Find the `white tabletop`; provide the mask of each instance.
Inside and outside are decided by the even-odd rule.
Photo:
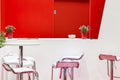
[[[22,39],[6,39],[6,41],[5,45],[9,46],[13,46],[11,45],[16,46],[29,46],[36,45],[40,45],[40,41],[36,39],[28,39],[22,38],[24,39],[20,38]]]

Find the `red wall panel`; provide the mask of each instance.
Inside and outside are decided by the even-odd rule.
[[[53,12],[54,6],[53,4],[55,3],[50,0],[2,0],[2,29],[5,29],[5,26],[8,25],[14,25],[16,28],[14,35],[14,37],[53,37],[54,27],[54,17]]]
[[[90,19],[91,33],[91,38],[98,38],[100,26],[102,18],[104,8],[105,0],[90,0]]]
[[[80,32],[78,28],[82,25],[85,24],[83,25],[88,25],[89,23],[89,0],[55,0],[55,6],[56,14],[54,18],[55,22],[54,24],[55,26],[55,37],[68,37],[68,34],[74,34],[78,37],[80,38],[81,34],[80,36]]]
[[[55,0],[55,9],[57,10],[57,14],[55,16],[55,24],[54,22],[55,28],[55,37],[67,37],[68,34],[75,34],[78,36],[76,37],[81,37],[80,33],[78,29],[79,26],[85,24],[85,25],[89,25],[91,29],[90,32],[90,38],[98,39],[96,38],[98,38],[100,26],[103,12],[104,8],[105,0]]]
[[[0,32],[1,30],[1,0],[0,1]]]

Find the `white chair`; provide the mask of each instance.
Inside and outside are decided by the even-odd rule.
[[[2,64],[8,64],[16,67],[19,67],[19,57],[17,55],[7,55],[7,56],[5,56],[2,58]],[[34,58],[31,57],[25,57],[23,58],[23,67],[28,67],[35,70],[36,71],[36,64],[35,64],[35,61]],[[4,75],[3,75],[4,74],[4,71],[2,67],[2,80],[4,80]],[[19,77],[17,76],[17,78]],[[34,76],[33,76],[34,79]],[[7,78],[7,77],[6,78]],[[7,80],[7,79],[6,79]]]
[[[12,71],[13,73],[19,75],[17,74],[21,75],[19,74],[26,74],[24,73],[28,74],[28,80],[31,80],[30,75],[30,73],[32,73],[34,77],[35,74],[36,79],[37,80],[38,80],[38,72],[35,72],[37,71],[31,68],[25,67],[19,67],[15,68],[8,64],[4,63],[1,65],[5,68],[4,69],[8,71]],[[16,80],[21,80],[20,77]],[[33,79],[34,80],[35,80],[35,78]]]

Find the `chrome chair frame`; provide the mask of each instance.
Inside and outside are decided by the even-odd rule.
[[[2,61],[3,60],[2,63],[9,64],[9,65],[15,65],[16,67],[19,67],[19,60],[18,60],[18,56],[13,56],[13,55],[7,55],[3,57]],[[25,57],[23,58],[23,67],[29,67],[30,68],[30,67],[36,71],[36,63],[35,63],[35,60],[32,57]],[[4,71],[2,67],[2,73],[1,76],[2,76],[2,80],[4,80],[4,76],[3,76]],[[19,75],[17,75],[17,80],[19,78]],[[12,61],[9,61],[10,58]],[[33,80],[34,80],[34,76],[33,76]],[[9,71],[8,69],[7,71]],[[26,63],[28,63],[26,64]],[[8,60],[7,59],[8,59]],[[12,59],[13,59],[13,60]],[[7,61],[6,60],[7,60]]]
[[[2,65],[6,71],[11,71],[15,74],[21,74],[28,73],[28,80],[31,80],[30,75],[31,72],[33,75],[34,77],[34,74],[37,78],[37,80],[38,80],[38,72],[36,72],[36,70],[30,68],[24,67],[19,67],[15,68],[8,64],[4,63]],[[18,80],[20,80],[19,77]],[[33,80],[34,80],[34,79],[33,78]]]

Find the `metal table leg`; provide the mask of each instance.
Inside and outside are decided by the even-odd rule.
[[[19,59],[19,65],[20,63],[19,67],[23,67],[23,46],[21,46],[23,45],[19,46],[19,52],[20,50]],[[22,80],[23,80],[23,76],[22,73],[19,75],[19,79]]]

